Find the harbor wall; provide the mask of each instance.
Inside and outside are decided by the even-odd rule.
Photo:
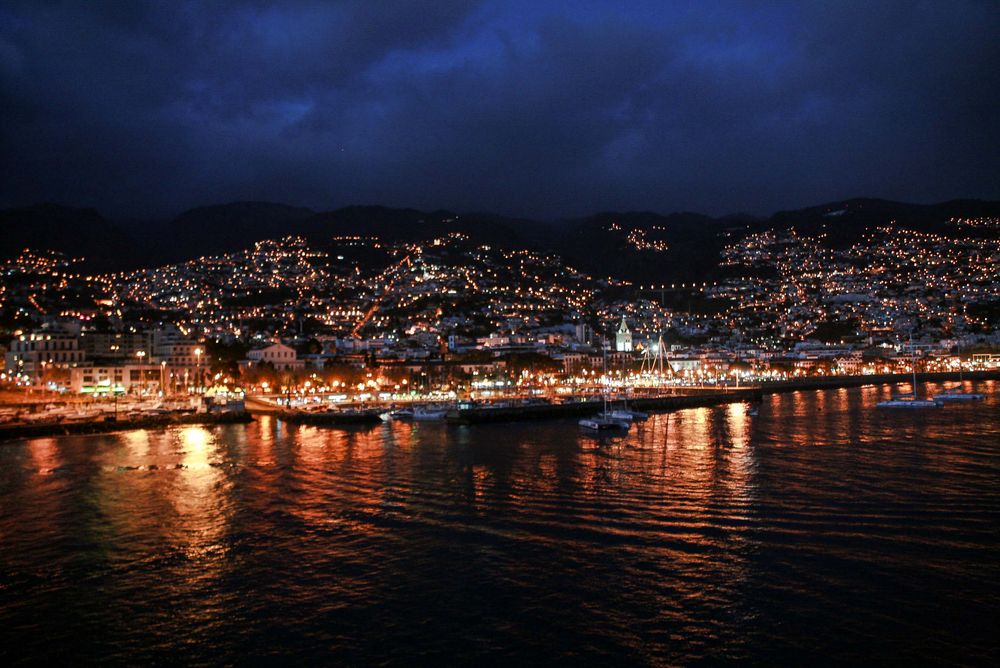
[[[181,425],[207,425],[245,423],[252,421],[252,416],[245,410],[223,413],[179,413],[115,419],[109,416],[108,419],[66,422],[22,423],[7,425],[0,425],[0,441],[14,439],[83,434],[95,434],[140,429],[161,429]]]

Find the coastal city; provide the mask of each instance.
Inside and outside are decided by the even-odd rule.
[[[825,232],[809,235],[795,229],[723,230],[724,243],[711,281],[651,284],[583,273],[554,253],[478,243],[459,231],[411,243],[363,235],[331,237],[315,244],[298,235],[258,241],[241,251],[131,272],[92,274],[80,270],[85,258],[28,249],[1,265],[0,313],[7,329],[0,379],[8,397],[54,402],[52,410],[5,407],[0,419],[10,422],[94,417],[121,405],[135,412],[190,406],[200,409],[241,406],[248,397],[280,407],[336,413],[430,403],[481,402],[487,406],[501,401],[570,402],[607,394],[651,397],[812,378],[985,370],[999,368],[1000,242],[995,235],[962,233],[996,228],[996,219],[956,219],[951,235],[935,235],[892,224],[873,227],[854,243],[830,244]],[[655,256],[669,248],[660,229],[625,228],[612,222],[606,232],[624,236],[636,250]]]
[[[1000,287],[1000,15],[995,2],[470,1],[8,0],[0,10],[0,666],[104,665],[589,666],[990,666],[1000,654]]]

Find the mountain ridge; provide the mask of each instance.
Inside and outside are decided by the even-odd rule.
[[[718,255],[730,232],[793,227],[806,234],[826,233],[834,244],[852,243],[865,228],[894,221],[924,232],[949,233],[949,217],[1000,217],[1000,201],[955,199],[933,204],[917,204],[872,198],[851,198],[798,209],[778,211],[767,219],[741,214],[714,217],[696,212],[606,211],[583,217],[544,221],[507,217],[486,212],[458,213],[443,209],[431,211],[375,205],[353,205],[325,212],[273,202],[245,201],[191,208],[166,221],[127,228],[102,216],[97,209],[48,204],[0,210],[0,257],[12,257],[27,247],[85,257],[89,269],[109,271],[164,264],[240,250],[261,239],[300,235],[315,242],[345,235],[377,236],[411,242],[453,232],[467,234],[479,243],[515,246],[562,254],[567,262],[597,276],[614,275],[640,280],[702,274],[717,263]],[[997,234],[995,228],[975,234]]]

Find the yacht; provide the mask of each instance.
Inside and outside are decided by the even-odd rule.
[[[935,398],[927,399],[920,399],[916,397],[917,381],[915,352],[912,341],[912,332],[910,337],[911,357],[911,364],[913,375],[912,384],[913,392],[893,395],[891,399],[877,403],[876,408],[904,408],[911,409],[940,407],[944,404]]]
[[[938,402],[953,401],[968,401],[981,400],[985,399],[985,395],[981,393],[969,392],[959,389],[946,389],[946,391],[934,395],[933,400]]]
[[[415,421],[440,421],[445,419],[447,413],[447,409],[426,407],[415,407],[412,412],[412,419]]]
[[[609,414],[602,413],[593,417],[580,419],[578,423],[583,428],[596,431],[628,431],[632,423],[628,420],[615,419]]]
[[[879,408],[909,408],[913,409],[920,408],[933,408],[943,406],[942,402],[934,399],[922,399],[894,397],[894,398],[880,402],[875,406]]]
[[[602,412],[592,417],[579,420],[579,426],[589,430],[598,431],[627,431],[631,428],[632,418],[624,419],[621,417],[616,417],[614,413],[621,413],[621,411],[610,411],[607,388],[605,380],[605,388],[602,394],[603,404],[603,408]],[[605,379],[607,378],[607,361],[606,346],[603,347],[604,357],[603,367]]]
[[[627,420],[633,422],[647,420],[650,414],[640,411],[629,409],[627,406],[622,408],[612,410],[609,415],[614,419]]]
[[[959,382],[950,388],[946,387],[944,392],[934,395],[933,399],[936,401],[972,401],[985,399],[985,395],[981,393],[969,392],[961,389],[963,381],[963,373],[960,365],[959,368]],[[960,349],[959,351],[959,361],[960,359]]]

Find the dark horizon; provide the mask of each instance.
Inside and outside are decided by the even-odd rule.
[[[895,2],[869,7],[814,2],[749,8],[727,4],[641,3],[624,12],[611,3],[584,3],[568,9],[555,3],[316,4],[302,1],[276,7],[257,4],[62,3],[11,2],[0,10],[0,208],[50,201],[95,208],[111,219],[163,219],[207,202],[268,201],[326,211],[360,203],[424,210],[485,211],[512,217],[551,219],[622,210],[695,211],[718,217],[742,211],[756,216],[860,196],[917,203],[964,199],[1000,200],[1000,133],[995,92],[1000,89],[998,14],[987,4],[970,1],[937,6]]]
[[[275,206],[307,210],[309,216],[326,214],[353,209],[384,209],[392,211],[412,211],[424,214],[446,213],[461,216],[488,216],[516,222],[554,224],[569,223],[609,215],[648,215],[664,217],[675,216],[703,216],[719,221],[731,218],[745,218],[764,222],[785,213],[821,208],[851,202],[883,202],[890,205],[925,207],[943,206],[954,203],[976,203],[989,206],[1000,206],[1000,200],[969,197],[954,197],[941,200],[917,201],[903,201],[864,196],[856,196],[821,202],[813,202],[800,207],[781,207],[761,214],[744,211],[735,211],[714,215],[702,211],[678,210],[622,209],[618,210],[595,210],[575,216],[536,217],[507,215],[496,211],[472,210],[465,211],[443,206],[424,208],[409,206],[390,206],[378,203],[350,203],[330,208],[316,208],[295,203],[259,200],[245,200],[196,204],[191,207],[157,216],[130,216],[116,217],[108,214],[98,206],[70,202],[42,201],[0,208],[0,211],[53,207],[83,211],[93,211],[109,222],[126,226],[154,223],[165,223],[191,213],[207,209],[220,209],[243,205]]]

